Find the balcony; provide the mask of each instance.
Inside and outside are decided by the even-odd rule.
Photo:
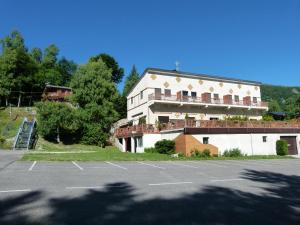
[[[172,95],[156,94],[150,94],[149,97],[149,101],[166,102],[184,104],[196,104],[208,106],[219,106],[232,107],[230,106],[239,107],[249,108],[252,107],[256,108],[267,109],[268,108],[268,104],[267,102],[259,101],[255,102],[251,101],[250,96],[244,97],[245,98],[241,101],[235,101],[230,97],[232,96],[228,95],[223,96],[223,99],[217,99],[211,98],[210,93],[203,93],[201,97],[193,96]]]
[[[153,134],[161,132],[153,125],[146,124],[142,124],[140,125],[136,125],[130,126],[123,128],[117,128],[115,132],[115,136],[120,137],[127,137],[133,135],[140,135],[145,133],[149,134]]]
[[[234,121],[218,120],[220,121],[212,120],[175,120],[168,123],[160,124],[159,126],[142,124],[143,125],[139,125],[131,126],[124,128],[117,128],[115,132],[115,137],[128,137],[132,135],[155,134],[169,130],[172,130],[188,128],[199,128],[211,130],[218,130],[222,133],[225,133],[231,130],[241,129],[240,130],[241,133],[246,132],[253,132],[262,131],[266,133],[283,132],[283,133],[290,129],[294,133],[300,133],[300,121],[290,121],[288,122],[282,121]]]

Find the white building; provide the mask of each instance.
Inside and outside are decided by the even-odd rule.
[[[139,81],[131,91],[127,97],[127,102],[128,120],[133,122],[133,124],[138,124],[139,118],[144,117],[147,124],[153,124],[157,121],[164,123],[173,120],[184,119],[187,117],[197,120],[202,120],[223,119],[227,116],[247,116],[251,119],[261,119],[261,113],[267,109],[267,104],[261,101],[260,84],[259,82],[250,81],[198,74],[194,74],[169,70],[153,69],[150,68],[145,70]]]
[[[122,151],[143,152],[145,148],[154,146],[156,141],[164,139],[176,140],[176,151],[189,155],[191,150],[196,148],[200,151],[207,148],[215,154],[222,154],[226,149],[239,148],[247,155],[272,155],[276,154],[275,144],[278,139],[284,139],[289,141],[289,154],[298,154],[300,135],[300,124],[274,122],[268,123],[259,121],[262,117],[262,113],[268,109],[267,103],[262,101],[259,82],[199,74],[195,74],[177,71],[147,68],[135,86],[127,96],[127,117],[128,125],[116,130],[117,144]],[[250,121],[234,123],[223,119],[235,116],[247,117]]]

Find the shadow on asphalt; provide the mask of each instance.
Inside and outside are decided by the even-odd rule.
[[[198,192],[172,199],[155,198],[141,201],[136,199],[135,188],[127,183],[115,183],[106,186],[104,190],[98,191],[89,191],[85,195],[73,198],[56,198],[48,200],[51,213],[40,221],[34,221],[27,215],[25,211],[20,211],[18,207],[23,206],[30,202],[34,202],[40,199],[44,194],[40,192],[35,192],[29,193],[13,198],[8,198],[0,202],[0,225],[18,224],[27,225],[43,224],[64,225],[94,225],[102,224],[109,225],[134,224],[139,225],[148,224],[155,225],[159,224],[166,225],[179,225],[216,224],[249,225],[260,224],[264,225],[295,224],[300,225],[300,177],[262,171],[247,170],[240,177],[256,182],[266,183],[270,184],[264,189],[270,193],[258,195],[234,189],[212,186],[207,186]]]

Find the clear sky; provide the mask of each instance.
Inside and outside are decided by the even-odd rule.
[[[0,0],[0,37],[5,36],[15,29],[19,30],[23,35],[29,48],[36,47],[44,48],[48,45],[54,43],[60,48],[60,55],[79,63],[85,63],[90,56],[103,52],[111,54],[125,70],[127,76],[134,63],[140,73],[147,67],[156,67],[166,69],[174,69],[176,60],[180,61],[180,70],[189,72],[204,73],[258,81],[266,83],[288,85],[300,85],[300,0],[152,0],[109,0],[104,1],[98,0]]]

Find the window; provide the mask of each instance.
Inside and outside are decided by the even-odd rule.
[[[169,121],[169,116],[158,116],[158,121],[161,123],[168,123]]]
[[[234,98],[235,102],[239,102],[239,96],[238,95],[234,95]]]
[[[257,103],[257,97],[253,97],[253,103]]]
[[[182,96],[188,96],[188,91],[182,91]]]
[[[165,89],[164,92],[166,97],[171,97],[171,90],[169,89]]]
[[[210,120],[219,120],[219,118],[217,117],[210,117]]]
[[[219,100],[219,94],[214,94],[213,97],[214,95],[214,100]]]
[[[203,137],[203,144],[209,144],[209,137]]]
[[[195,92],[191,92],[191,96],[192,98],[196,98],[197,97],[197,93]]]
[[[131,104],[133,104],[133,97],[131,97]]]
[[[141,91],[140,94],[140,99],[143,99],[143,91]]]
[[[263,136],[263,138],[262,136],[263,142],[267,142],[267,136]]]

